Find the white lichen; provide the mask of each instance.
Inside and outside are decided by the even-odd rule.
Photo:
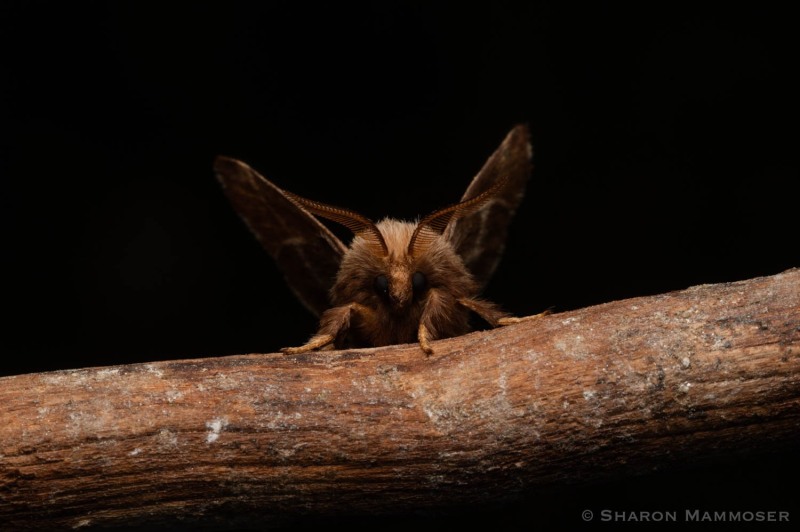
[[[218,440],[219,436],[222,431],[228,424],[227,418],[216,418],[210,421],[206,422],[206,426],[209,430],[206,437],[206,443],[211,444]]]

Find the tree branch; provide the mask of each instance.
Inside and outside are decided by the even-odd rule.
[[[773,276],[615,302],[433,343],[435,354],[427,358],[416,345],[298,355],[249,355],[74,370],[0,378],[0,522],[12,529],[96,525],[188,523],[202,520],[205,525],[275,524],[301,514],[378,513],[424,507],[485,502],[534,486],[637,472],[665,462],[718,456],[748,445],[791,442],[800,435],[800,269]]]

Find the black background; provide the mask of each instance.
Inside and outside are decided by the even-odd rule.
[[[531,2],[522,7],[493,2],[480,6],[393,2],[352,5],[288,3],[56,3],[3,1],[0,8],[0,152],[3,303],[0,374],[251,352],[268,352],[303,342],[317,325],[283,283],[281,275],[230,208],[210,170],[215,154],[243,159],[289,191],[379,217],[412,218],[457,200],[474,174],[515,123],[530,123],[536,153],[534,177],[511,232],[505,259],[485,295],[520,316],[551,307],[561,311],[618,299],[777,273],[800,264],[797,240],[797,30],[789,12],[666,2],[633,4]],[[581,523],[581,509],[789,509],[800,520],[796,492],[776,488],[780,480],[795,486],[799,467],[791,450],[768,455],[745,447],[744,457],[715,465],[692,465],[625,481],[536,493],[500,509],[478,509],[478,515],[413,518],[401,524],[421,528],[475,523],[520,530]]]

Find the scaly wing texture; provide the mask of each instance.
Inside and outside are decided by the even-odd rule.
[[[215,172],[235,210],[244,220],[264,248],[274,259],[284,274],[288,284],[303,304],[313,313],[318,316],[330,306],[328,293],[347,247],[313,216],[288,197],[286,193],[243,162],[225,157],[218,157],[214,163]]]
[[[452,220],[444,232],[445,237],[451,242],[478,283],[483,286],[488,282],[495,270],[503,254],[509,224],[524,196],[526,185],[532,169],[531,159],[532,153],[527,125],[517,125],[506,137],[500,146],[491,156],[470,184],[461,201],[472,199],[492,188],[498,180],[507,179],[503,187],[474,212]]]

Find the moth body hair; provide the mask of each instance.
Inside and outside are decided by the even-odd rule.
[[[458,299],[477,297],[478,286],[450,243],[441,236],[435,239],[416,257],[408,252],[409,242],[418,224],[387,218],[375,224],[387,244],[387,255],[378,254],[361,236],[355,236],[343,259],[330,293],[331,301],[334,308],[354,302],[373,311],[370,316],[358,316],[351,325],[350,336],[337,342],[343,345],[372,345],[377,346],[416,341],[420,324],[424,323],[430,332],[432,339],[461,335],[469,331],[469,310],[458,303]],[[388,282],[387,294],[383,294],[375,289],[375,279],[383,274]],[[425,278],[425,288],[414,290],[413,275],[420,272]]]

